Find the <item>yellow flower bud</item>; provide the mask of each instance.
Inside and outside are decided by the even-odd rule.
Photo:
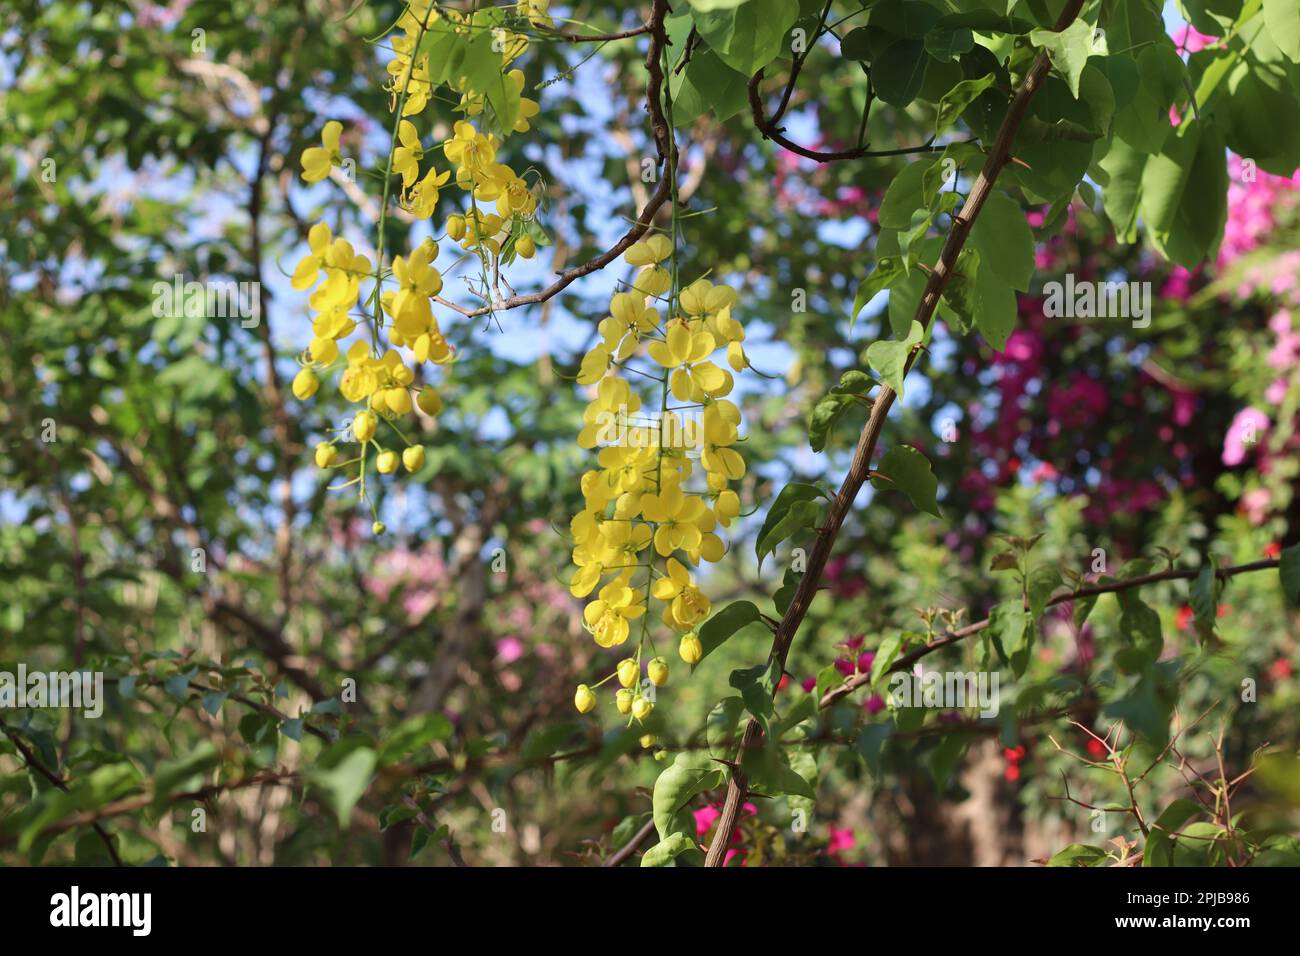
[[[323,469],[331,467],[334,463],[337,456],[337,452],[334,446],[330,443],[322,442],[317,445],[315,449],[315,462],[318,467]]]
[[[631,690],[624,688],[616,692],[615,699],[616,706],[620,714],[626,715],[631,711],[633,703],[633,695]]]
[[[442,407],[442,402],[440,397],[436,391],[430,385],[425,385],[419,393],[416,401],[421,411],[430,416],[436,416],[440,411]]]
[[[407,471],[413,473],[419,471],[423,466],[425,462],[425,449],[421,446],[409,446],[402,453],[402,462]]]
[[[385,533],[386,527],[384,523],[376,520],[372,525],[372,533],[375,535],[381,535]]]
[[[460,215],[453,215],[448,217],[446,228],[447,235],[451,237],[454,241],[459,241],[464,238],[466,231],[466,222],[464,216]]]
[[[669,669],[666,661],[661,657],[656,657],[649,662],[648,667],[648,674],[653,684],[657,687],[661,687],[667,684],[669,677]]]
[[[367,442],[374,437],[377,427],[377,417],[369,411],[361,411],[354,417],[352,426],[354,437],[361,443]]]
[[[385,450],[378,455],[376,463],[379,473],[384,474],[390,474],[397,470],[398,462],[398,457],[396,453],[390,450]]]
[[[574,704],[579,713],[586,714],[595,708],[597,701],[596,696],[587,684],[580,684],[576,690],[574,698]]]
[[[679,646],[679,655],[684,662],[692,665],[699,662],[703,655],[703,648],[697,632],[692,631],[682,636]]]
[[[386,389],[383,393],[387,407],[399,416],[411,412],[412,404],[409,392],[403,387]]]
[[[536,246],[534,241],[531,236],[523,235],[516,240],[515,249],[519,256],[525,259],[532,259],[536,253]]]
[[[647,734],[639,737],[639,742],[643,749],[648,749],[657,743],[657,738],[655,735]]]
[[[630,687],[636,682],[639,675],[639,665],[634,659],[628,658],[619,662],[616,671],[619,682],[624,687]]]
[[[295,397],[300,401],[304,401],[310,398],[317,392],[320,382],[312,370],[308,368],[302,368],[293,379],[292,390]]]
[[[632,706],[632,712],[634,717],[638,720],[644,720],[649,716],[653,709],[653,704],[647,697],[637,697]]]

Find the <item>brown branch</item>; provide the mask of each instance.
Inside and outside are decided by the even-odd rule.
[[[859,439],[851,466],[830,506],[825,525],[825,533],[819,535],[805,573],[773,639],[770,657],[783,670],[791,643],[816,594],[822,574],[842,524],[870,470],[871,459],[896,393],[886,384],[880,389]],[[1032,99],[1051,66],[1046,53],[1040,49],[1011,102],[984,165],[950,231],[915,313],[915,320],[927,329],[971,228],[1003,167],[1010,160],[1012,143]],[[706,857],[706,867],[720,867],[731,841],[747,791],[743,776],[737,771],[732,773],[716,833]],[[1084,0],[1068,0],[1055,28],[1059,33],[1077,17]],[[762,734],[758,721],[751,719],[745,728],[744,742],[751,745]],[[917,355],[915,351],[907,359],[905,374]],[[751,102],[755,92],[751,82]]]
[[[942,151],[947,144],[935,145],[933,137],[925,143],[917,146],[875,150],[865,146],[839,151],[817,151],[801,145],[785,137],[774,121],[765,118],[758,86],[764,78],[764,72],[761,68],[751,77],[748,87],[750,109],[756,126],[765,139],[769,139],[793,153],[823,163],[871,157],[885,157]]]
[[[1161,581],[1196,578],[1200,570],[1170,570],[1105,584],[1093,585],[1053,597],[1045,603],[1048,607],[1106,593],[1117,593]],[[904,655],[890,667],[886,673],[909,670],[916,661],[938,650],[950,646],[987,628],[991,622],[986,618],[944,635]],[[825,692],[818,706],[823,708],[871,681],[869,674],[856,674],[844,683]],[[1216,570],[1217,577],[1224,579],[1239,574],[1277,567],[1279,559],[1264,559],[1255,562]]]
[[[617,867],[627,860],[655,829],[654,821],[652,816],[623,847],[606,859],[602,865],[606,867]]]
[[[458,313],[470,318],[547,301],[578,279],[604,268],[615,261],[629,248],[649,231],[656,215],[671,196],[672,174],[665,169],[658,186],[627,233],[608,250],[559,274],[552,284],[537,292],[512,296],[475,309],[455,308]],[[651,36],[645,63],[648,75],[646,109],[650,116],[652,131],[660,165],[670,161],[668,124],[662,110],[661,93],[664,81],[661,56],[668,41],[664,23],[669,11],[668,0],[654,0],[650,21],[645,31]]]
[[[67,792],[69,788],[65,780],[54,771],[46,766],[27,745],[25,741],[7,726],[0,722],[0,730],[14,745],[29,767],[61,791]],[[114,864],[119,867],[124,865],[109,834],[100,823],[94,821],[92,828],[101,840]]]

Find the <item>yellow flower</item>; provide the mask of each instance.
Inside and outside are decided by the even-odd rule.
[[[649,676],[653,684],[657,687],[665,686],[668,682],[669,676],[669,669],[666,660],[661,657],[655,657],[649,662],[647,670]]]
[[[396,453],[389,450],[384,450],[377,457],[376,466],[380,474],[390,474],[396,471],[398,464],[398,457]]]
[[[617,679],[622,686],[626,688],[631,687],[637,680],[639,676],[639,667],[636,661],[631,658],[627,658],[619,662],[616,668]]]
[[[342,165],[342,157],[340,151],[340,139],[343,125],[338,121],[331,120],[324,125],[322,132],[322,147],[310,147],[303,151],[300,162],[303,168],[302,177],[306,182],[319,182],[328,176],[333,165]]]
[[[601,343],[593,347],[583,359],[577,379],[578,384],[593,384],[601,379],[609,366],[611,357],[608,349]]]
[[[615,703],[619,713],[625,715],[629,714],[632,708],[633,700],[633,695],[631,690],[625,688],[617,691],[615,695]]]
[[[648,349],[651,358],[664,368],[677,368],[701,361],[716,348],[712,335],[703,331],[693,332],[687,323],[677,318],[668,323],[664,340],[655,340],[650,343]]]
[[[317,392],[320,384],[319,380],[310,368],[302,368],[296,375],[292,383],[292,390],[295,397],[301,401],[307,400]]]
[[[425,464],[426,457],[424,446],[408,446],[402,453],[402,462],[407,472],[412,473],[418,472]]]
[[[354,437],[363,444],[373,438],[377,428],[377,417],[369,411],[361,411],[354,417],[352,427]]]
[[[403,119],[399,121],[398,138],[401,144],[394,149],[392,159],[392,171],[402,176],[403,188],[410,188],[419,176],[419,163],[424,153],[416,127],[410,121]]]
[[[702,659],[703,653],[702,643],[698,635],[694,630],[682,636],[679,646],[679,655],[684,662],[690,665],[694,665]]]
[[[454,124],[452,138],[445,141],[442,146],[447,159],[458,167],[458,183],[461,183],[460,170],[465,170],[468,180],[488,178],[489,171],[495,160],[496,148],[493,139],[480,133],[470,122],[462,120]]]
[[[535,101],[521,95],[526,81],[523,72],[518,69],[513,69],[506,75],[514,86],[516,93],[520,94],[516,120],[513,128],[514,132],[527,132],[530,128],[529,120],[539,113],[539,104]]]
[[[633,702],[632,709],[632,716],[639,721],[646,719],[653,710],[653,704],[647,697],[639,697]]]
[[[746,467],[743,457],[729,446],[737,440],[737,426],[740,420],[740,412],[733,403],[724,400],[711,402],[706,405],[702,418],[704,444],[701,454],[701,461],[707,471],[721,475],[730,480],[737,480],[745,475]]]
[[[670,602],[664,616],[666,623],[679,628],[688,628],[707,617],[711,609],[710,601],[695,585],[686,568],[673,557],[667,561],[668,575],[657,580],[652,587],[652,596],[661,601]]]
[[[438,255],[437,244],[427,239],[404,260],[400,255],[395,257],[393,263],[393,274],[398,283],[398,290],[391,300],[391,313],[394,319],[394,329],[405,339],[414,339],[428,330],[433,320],[430,299],[442,290],[442,280],[440,272],[429,263]]]
[[[625,571],[601,588],[596,599],[584,609],[584,620],[596,643],[603,647],[617,646],[626,641],[630,631],[629,622],[643,615],[646,608],[639,603],[642,596],[640,589],[634,589],[629,586],[631,571]]]
[[[430,416],[436,416],[442,408],[442,400],[438,393],[429,385],[425,385],[418,394],[416,402],[421,411]]]
[[[678,485],[666,485],[659,494],[647,494],[641,498],[642,514],[646,519],[658,525],[654,535],[655,551],[662,556],[668,556],[678,549],[692,549],[699,546],[702,533],[697,522],[708,509],[698,496],[684,494]],[[670,568],[674,562],[670,560]]]
[[[309,253],[296,265],[291,281],[292,287],[298,291],[304,291],[314,285],[318,279],[320,270],[325,266],[325,253],[332,241],[331,229],[322,221],[312,226],[308,235]]]
[[[627,263],[634,266],[641,266],[652,265],[669,257],[673,250],[672,242],[668,237],[661,234],[655,234],[633,244],[624,254],[624,258]]]
[[[587,684],[580,684],[575,691],[574,704],[579,713],[585,714],[594,709],[597,703],[597,697]]]
[[[628,381],[611,375],[598,381],[596,397],[587,405],[583,415],[584,426],[578,435],[577,442],[580,447],[590,449],[602,442],[615,441],[619,414],[632,415],[641,408],[641,399],[631,390]]]
[[[331,467],[334,463],[338,453],[332,444],[325,442],[317,444],[314,454],[314,459],[317,466],[323,469]]]

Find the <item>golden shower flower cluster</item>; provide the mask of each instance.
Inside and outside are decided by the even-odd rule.
[[[571,521],[575,572],[569,588],[575,597],[596,596],[584,609],[584,625],[600,647],[622,646],[638,628],[637,650],[596,686],[579,685],[574,706],[585,714],[597,705],[594,688],[616,677],[621,687],[614,697],[618,712],[643,721],[653,710],[653,696],[640,678],[643,658],[652,687],[668,682],[668,663],[656,653],[646,603],[659,601],[659,621],[677,640],[679,656],[688,664],[698,663],[704,652],[696,629],[712,609],[691,568],[720,560],[728,548],[720,533],[738,517],[741,501],[730,485],[745,475],[746,463],[736,448],[742,415],[729,398],[736,374],[750,366],[743,347],[744,329],[731,312],[738,299],[733,289],[701,279],[677,289],[674,245],[667,236],[656,234],[635,243],[625,253],[626,262],[639,268],[629,290],[616,293],[598,329],[601,339],[583,358],[577,382],[594,388],[577,444],[596,451],[597,466],[580,479],[585,506]],[[650,385],[649,408],[625,372]],[[730,370],[714,361],[724,349]]]
[[[382,244],[390,190],[401,177],[395,201],[413,220],[431,220],[439,204],[440,191],[453,180],[465,199],[445,219],[443,236],[478,261],[479,285],[470,287],[486,304],[495,301],[503,267],[517,257],[532,258],[545,235],[535,223],[541,184],[532,184],[496,157],[505,136],[528,131],[539,104],[523,96],[524,73],[511,65],[528,49],[529,38],[504,24],[549,28],[548,0],[519,0],[512,19],[501,7],[472,12],[440,11],[433,0],[410,0],[387,40],[395,56],[387,65],[390,111],[396,114],[386,171],[378,234],[379,261],[373,264],[322,221],[309,229],[308,253],[293,271],[292,286],[299,291],[311,290],[312,334],[291,389],[300,401],[315,395],[323,375],[339,369],[338,390],[349,402],[362,405],[349,426],[316,447],[315,462],[322,468],[358,465],[357,475],[340,487],[359,482],[364,500],[367,459],[372,450],[378,473],[419,472],[425,464],[425,449],[408,441],[396,422],[416,409],[436,417],[443,403],[431,385],[416,389],[417,370],[424,364],[448,365],[456,356],[439,325],[433,306],[442,302],[443,276],[437,266],[439,242],[429,237],[385,267]],[[350,165],[341,152],[342,123],[331,119],[321,131],[322,146],[305,149],[301,158],[303,180],[312,183],[327,179],[335,168]],[[428,138],[434,124],[424,117],[439,87],[446,84],[459,99],[449,136],[436,149]],[[429,48],[442,40],[466,44],[462,65],[451,75],[432,74]],[[386,422],[406,446],[399,456],[380,444],[379,423]],[[357,455],[342,461],[338,446],[353,440],[361,446]],[[346,344],[360,324],[363,334]],[[485,72],[491,92],[483,91]]]

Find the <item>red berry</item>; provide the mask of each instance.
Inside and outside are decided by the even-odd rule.
[[[1015,781],[1019,779],[1021,772],[1020,767],[1015,764],[1010,764],[1004,770],[1004,778],[1009,781]]]

